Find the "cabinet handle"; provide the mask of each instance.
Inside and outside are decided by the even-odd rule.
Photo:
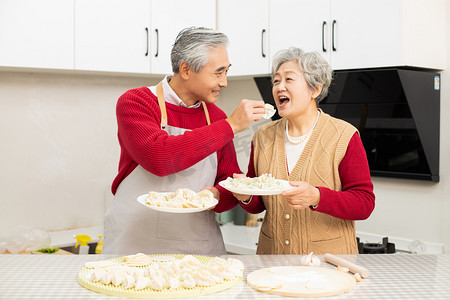
[[[156,37],[156,50],[155,57],[158,57],[159,51],[159,33],[158,29],[155,29]]]
[[[335,24],[338,22],[335,20],[333,20],[332,27],[332,50],[334,51],[338,50],[335,47]]]
[[[149,34],[147,26],[145,29],[146,33],[146,46],[147,50],[146,51],[145,56],[148,56],[149,50]]]
[[[266,57],[266,54],[264,52],[264,33],[267,31],[264,29],[262,29],[261,38],[261,51],[262,57]]]
[[[324,34],[325,36],[324,30],[325,32],[326,21],[323,21],[322,28],[322,48],[323,52],[326,52],[327,51],[325,47]]]

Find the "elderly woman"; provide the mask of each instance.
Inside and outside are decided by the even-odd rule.
[[[355,220],[362,220],[368,218],[373,210],[375,198],[365,151],[356,128],[347,122],[332,117],[318,108],[319,101],[326,96],[332,79],[332,70],[326,61],[317,53],[306,53],[296,48],[290,48],[279,52],[274,56],[272,74],[273,82],[273,95],[279,114],[282,118],[260,127],[253,138],[247,177],[256,177],[268,172],[278,179],[288,180],[293,188],[284,192],[280,195],[266,196],[257,196],[235,195],[241,202],[241,206],[250,213],[259,213],[266,210],[261,229],[257,250],[257,254],[305,254],[311,252],[317,253],[354,254],[358,253],[355,231]]]

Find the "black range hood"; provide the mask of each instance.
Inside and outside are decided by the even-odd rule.
[[[320,108],[329,114],[352,124],[359,130],[366,152],[372,176],[416,179],[439,182],[440,90],[440,77],[439,73],[420,70],[390,68],[384,69],[334,71],[334,79],[328,96],[320,102]],[[265,102],[274,104],[271,88],[271,78],[267,77],[254,77],[254,79]],[[277,113],[273,119],[279,118]]]

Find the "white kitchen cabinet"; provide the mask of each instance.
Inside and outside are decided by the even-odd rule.
[[[177,35],[183,28],[194,26],[201,26],[216,29],[216,1],[206,0],[152,0],[151,7],[151,47],[150,51],[151,59],[151,73],[156,74],[172,74],[170,54]]]
[[[322,36],[325,36],[329,26],[330,12],[330,0],[317,0],[313,1],[303,0],[270,0],[270,63],[272,63],[273,56],[280,50],[292,47],[297,47],[307,51],[318,51],[322,52],[322,45],[328,48],[327,41],[322,42]],[[325,32],[322,34],[322,27]]]
[[[75,69],[82,70],[139,73],[150,74],[150,0],[135,0],[131,1],[121,0],[75,0]]]
[[[0,66],[9,67],[41,68],[56,69],[73,69],[74,64],[73,59],[73,6],[74,0],[42,0],[38,1],[16,0],[0,0]]]
[[[218,0],[218,30],[226,34],[230,41],[228,49],[229,56],[232,66],[228,74],[231,76],[245,75],[266,74],[269,72],[269,59],[270,55],[268,46],[269,36],[269,0]]]
[[[300,0],[270,0],[270,48],[272,53],[284,48],[291,46],[299,47],[307,51],[318,51],[329,61],[334,69],[346,69],[403,66],[419,67],[435,69],[445,69],[445,41],[443,37],[445,33],[445,0],[332,0],[320,0],[316,1]]]

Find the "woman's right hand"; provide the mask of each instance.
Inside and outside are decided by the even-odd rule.
[[[250,195],[246,195],[234,193],[232,193],[235,198],[242,202],[246,202],[249,201],[252,196]],[[240,174],[234,173],[233,175],[233,179],[240,178],[244,178],[247,177],[243,174]]]

